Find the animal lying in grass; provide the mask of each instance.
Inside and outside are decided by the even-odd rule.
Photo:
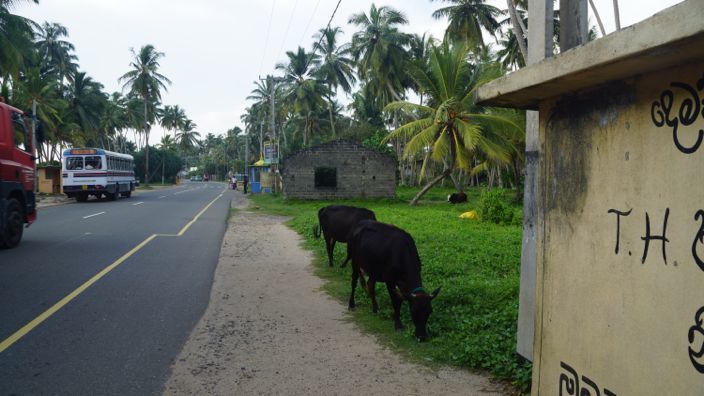
[[[400,311],[403,300],[408,301],[412,320],[415,327],[415,336],[421,341],[428,340],[427,323],[432,310],[431,301],[440,293],[440,287],[430,294],[422,287],[421,272],[421,264],[413,238],[405,231],[397,227],[372,220],[360,220],[353,230],[347,242],[348,256],[352,262],[352,287],[348,306],[350,310],[355,309],[355,289],[361,275],[364,288],[364,273],[368,276],[366,289],[372,302],[373,313],[379,310],[375,294],[375,282],[385,282],[394,310],[393,319],[395,328],[401,331],[404,327],[400,319]]]
[[[357,223],[361,220],[367,219],[376,220],[374,212],[368,209],[350,206],[338,205],[330,205],[320,209],[318,213],[319,224],[314,230],[314,236],[319,239],[321,231],[324,237],[329,261],[329,266],[333,267],[333,253],[336,242],[347,242],[349,234]],[[342,264],[343,268],[349,260],[349,254]]]
[[[451,204],[462,203],[467,202],[467,195],[464,193],[453,193],[449,195],[448,196],[448,202],[453,203]]]

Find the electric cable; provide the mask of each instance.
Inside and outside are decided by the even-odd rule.
[[[262,58],[260,63],[259,74],[260,76],[262,70],[264,61],[266,54],[270,33],[273,17],[273,13],[275,8],[276,0],[272,0],[272,6],[267,27],[267,31],[266,35],[264,48],[262,52]]]

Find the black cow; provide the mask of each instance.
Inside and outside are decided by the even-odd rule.
[[[428,336],[426,327],[428,319],[432,311],[431,300],[439,294],[440,288],[436,289],[432,294],[428,294],[422,286],[421,275],[421,264],[413,238],[405,231],[394,226],[370,220],[361,220],[352,232],[348,241],[348,255],[352,261],[352,288],[349,303],[349,310],[355,309],[354,295],[358,279],[362,275],[362,287],[364,287],[364,274],[368,275],[368,280],[366,289],[372,301],[373,307],[373,312],[377,313],[378,307],[375,294],[375,285],[377,281],[386,283],[387,288],[394,310],[393,320],[396,329],[400,331],[404,328],[400,320],[400,307],[404,299],[408,301],[412,320],[415,326],[415,336],[422,341],[426,340]]]
[[[464,193],[453,193],[449,195],[448,196],[448,202],[455,204],[458,203],[462,203],[467,202],[467,195]]]
[[[332,205],[321,208],[318,213],[319,227],[313,232],[316,238],[320,237],[321,230],[324,237],[330,266],[333,267],[333,254],[336,241],[343,242],[347,242],[349,233],[360,220],[369,219],[376,220],[374,212],[369,209],[342,205]],[[341,266],[344,267],[349,260],[349,254]]]

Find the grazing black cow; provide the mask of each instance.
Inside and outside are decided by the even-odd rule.
[[[376,220],[374,212],[365,208],[340,205],[330,205],[320,209],[318,213],[319,223],[319,227],[313,232],[316,238],[320,237],[321,229],[325,240],[327,252],[329,260],[329,266],[333,267],[333,254],[336,241],[343,242],[347,242],[349,233],[360,220],[369,219]],[[349,260],[349,254],[341,266],[344,267]]]
[[[453,193],[449,195],[448,196],[448,202],[455,204],[458,203],[462,203],[467,202],[467,195],[464,193]]]
[[[368,277],[366,289],[372,301],[373,307],[373,312],[377,313],[378,307],[375,294],[375,285],[377,281],[386,283],[387,288],[394,310],[393,320],[396,330],[402,330],[403,326],[400,320],[400,310],[403,299],[408,300],[412,320],[415,326],[415,336],[423,342],[428,338],[426,325],[432,311],[431,300],[438,295],[440,288],[436,289],[432,294],[427,293],[422,286],[421,275],[421,264],[413,238],[405,231],[394,226],[370,220],[361,220],[352,232],[348,241],[348,255],[352,261],[352,288],[349,304],[349,309],[355,309],[354,295],[358,278],[362,275],[362,287],[365,273]]]

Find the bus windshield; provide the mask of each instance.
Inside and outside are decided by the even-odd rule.
[[[83,168],[83,157],[67,157],[66,162],[66,169],[69,170],[82,170]]]

